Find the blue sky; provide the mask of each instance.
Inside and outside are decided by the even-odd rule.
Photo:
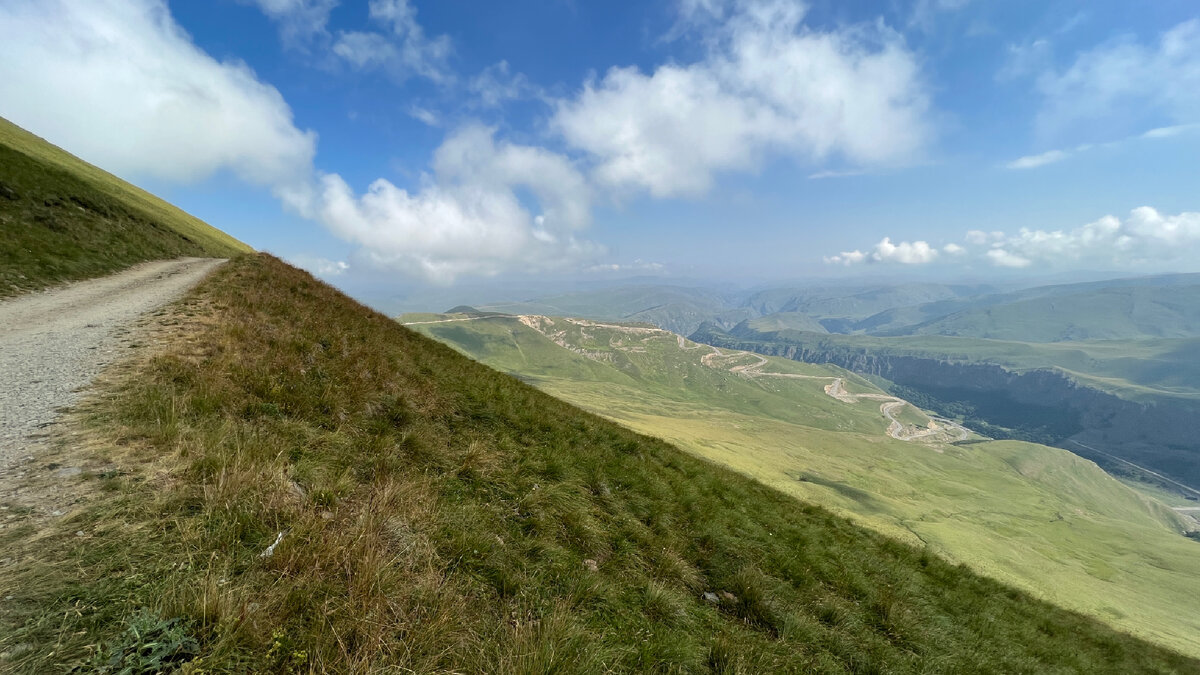
[[[341,0],[11,0],[0,7],[0,114],[81,156],[166,197],[242,240],[296,262],[347,288],[475,285],[509,279],[579,280],[644,275],[722,279],[879,275],[907,278],[1052,274],[1084,269],[1134,273],[1200,270],[1200,10],[1192,0],[1145,3],[943,0],[802,3],[785,0],[671,0],[666,2]]]

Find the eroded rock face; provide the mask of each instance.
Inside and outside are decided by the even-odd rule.
[[[1082,384],[1062,372],[1050,368],[1019,372],[995,364],[959,362],[925,357],[877,354],[857,349],[748,340],[712,332],[694,334],[691,339],[724,348],[745,350],[810,363],[831,363],[861,374],[877,375],[898,384],[931,393],[974,392],[993,395],[996,403],[976,406],[980,416],[1004,427],[1005,422],[997,417],[1019,415],[1023,405],[1061,418],[1065,431],[1057,435],[1053,443],[1094,460],[1099,457],[1076,445],[1081,443],[1095,450],[1144,466],[1200,490],[1200,434],[1195,433],[1200,414],[1200,401],[1165,396],[1143,401],[1132,401]]]

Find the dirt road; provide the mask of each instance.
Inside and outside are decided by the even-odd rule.
[[[447,319],[423,321],[405,322],[400,324],[405,326],[435,324],[455,322],[462,322],[476,320],[491,317],[483,316],[471,316],[471,317]]]
[[[30,447],[47,434],[46,428],[53,423],[60,410],[75,403],[81,390],[108,364],[116,360],[135,338],[130,331],[139,317],[180,296],[224,260],[186,258],[145,263],[115,275],[81,282],[43,292],[37,292],[0,302],[0,494],[16,474],[13,467],[29,457]]]
[[[713,346],[714,353],[705,355],[702,359],[703,365],[716,368],[713,362],[715,358],[751,356],[757,358],[757,362],[729,367],[729,372],[751,379],[763,377],[825,380],[830,382],[823,388],[826,394],[842,402],[854,404],[864,399],[881,401],[880,412],[889,422],[887,434],[893,438],[904,441],[931,440],[947,440],[947,436],[954,434],[953,440],[964,440],[969,437],[970,432],[961,426],[945,420],[930,420],[929,425],[923,428],[905,426],[896,416],[909,402],[887,394],[853,394],[845,390],[843,379],[839,377],[761,372],[770,361],[762,355],[746,352],[734,352],[723,354]]]

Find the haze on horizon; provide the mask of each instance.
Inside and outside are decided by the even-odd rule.
[[[208,4],[146,0],[15,0],[0,7],[0,115],[164,197],[259,249],[271,251],[352,292],[442,296],[455,289],[554,289],[634,278],[751,284],[797,279],[970,280],[1029,285],[1042,281],[1200,271],[1200,210],[1194,185],[1200,148],[1200,11],[1185,0],[1152,3],[931,0],[835,3],[786,0],[676,0],[654,3],[519,2],[483,6],[463,0],[225,0]]]

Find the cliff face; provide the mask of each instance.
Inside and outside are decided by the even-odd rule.
[[[1077,443],[1156,471],[1200,490],[1200,440],[1194,427],[1200,418],[1199,402],[1164,397],[1147,402],[1133,402],[1082,384],[1059,371],[1048,369],[1017,372],[996,364],[960,362],[927,357],[873,353],[865,350],[824,344],[768,341],[769,335],[753,340],[702,327],[691,339],[725,348],[745,350],[812,363],[831,363],[861,374],[877,375],[898,384],[935,395],[947,392],[974,392],[991,395],[994,403],[977,405],[977,412],[991,423],[1005,426],[1005,421],[997,418],[1026,406],[1073,420],[1071,432],[1058,439],[1056,444],[1105,464],[1103,456],[1079,447]]]

